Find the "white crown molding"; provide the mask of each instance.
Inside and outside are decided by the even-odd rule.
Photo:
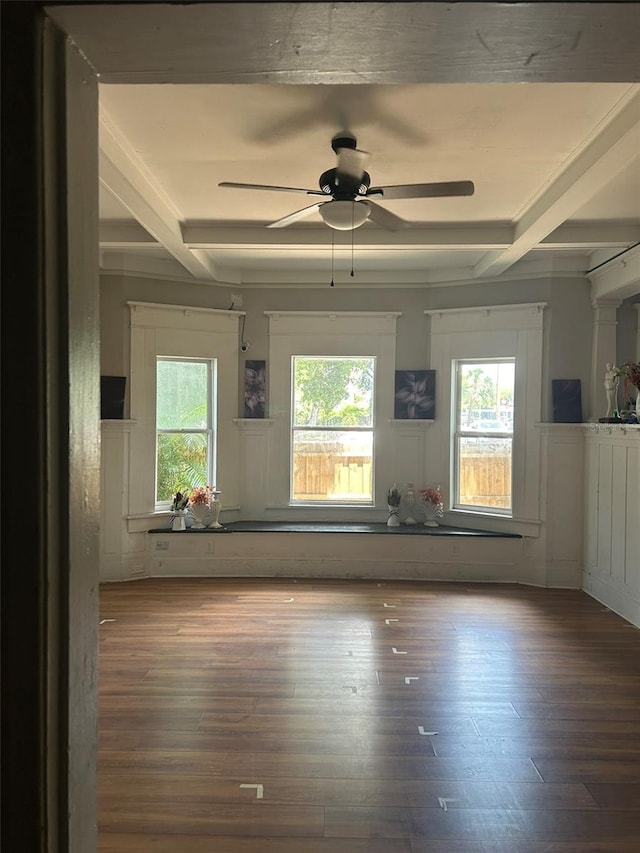
[[[498,311],[515,311],[533,309],[537,311],[541,311],[546,308],[548,303],[544,302],[536,302],[534,303],[517,303],[456,308],[442,309],[430,309],[423,312],[425,315],[434,316],[475,313],[480,312],[485,312],[487,316],[491,313]]]
[[[126,301],[132,311],[154,309],[164,310],[186,314],[192,314],[199,313],[213,315],[222,315],[232,317],[241,316],[245,316],[246,312],[242,311],[189,306],[166,303],[159,303],[139,301]]]
[[[308,317],[313,318],[325,317],[331,320],[339,318],[379,318],[383,317],[392,319],[402,316],[402,312],[380,311],[332,311],[320,310],[298,311],[272,311],[263,311],[264,315],[276,320],[280,318]]]

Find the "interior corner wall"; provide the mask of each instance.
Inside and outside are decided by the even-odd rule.
[[[553,422],[553,409],[551,395],[551,379],[581,379],[583,421],[591,410],[590,386],[593,321],[589,282],[583,277],[557,279],[549,281],[548,312],[548,357],[546,367],[546,381],[543,388],[542,422]]]

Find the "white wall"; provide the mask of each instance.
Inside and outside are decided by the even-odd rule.
[[[551,378],[578,378],[582,380],[583,408],[585,415],[589,412],[589,389],[591,354],[592,316],[589,284],[585,278],[551,277],[517,281],[480,282],[470,285],[431,287],[349,287],[309,286],[302,281],[299,287],[242,287],[243,309],[246,313],[245,337],[251,344],[248,355],[238,354],[240,378],[245,358],[269,359],[269,344],[267,311],[314,310],[355,311],[362,310],[402,312],[397,322],[396,369],[428,367],[430,341],[425,331],[424,310],[514,303],[546,301],[542,399],[542,421],[551,420]],[[177,303],[222,310],[229,308],[231,290],[228,286],[169,281],[130,275],[101,275],[102,374],[128,375],[128,330],[127,301],[134,300],[173,304]],[[240,381],[238,391],[238,413],[242,414]]]

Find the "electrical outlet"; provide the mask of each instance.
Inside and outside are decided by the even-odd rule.
[[[243,299],[242,294],[236,293],[232,293],[231,298],[232,308],[236,309],[242,307],[243,303]]]
[[[169,548],[169,541],[167,540],[157,540],[155,544],[155,550],[162,551],[167,551]]]
[[[144,574],[144,566],[142,565],[135,565],[131,566],[131,574],[133,575],[137,575]]]

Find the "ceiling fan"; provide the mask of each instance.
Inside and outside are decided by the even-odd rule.
[[[318,190],[288,187],[228,182],[221,182],[218,186],[243,189],[301,193],[314,196],[331,197],[329,201],[320,201],[268,224],[268,228],[282,228],[318,212],[327,225],[337,230],[352,230],[364,224],[369,218],[381,226],[390,230],[398,230],[409,225],[406,221],[372,201],[371,197],[386,199],[405,199],[439,197],[469,196],[474,194],[474,185],[472,181],[460,181],[371,187],[371,179],[364,166],[369,157],[368,153],[358,149],[355,136],[342,132],[332,139],[331,146],[337,156],[337,165],[320,176]]]

